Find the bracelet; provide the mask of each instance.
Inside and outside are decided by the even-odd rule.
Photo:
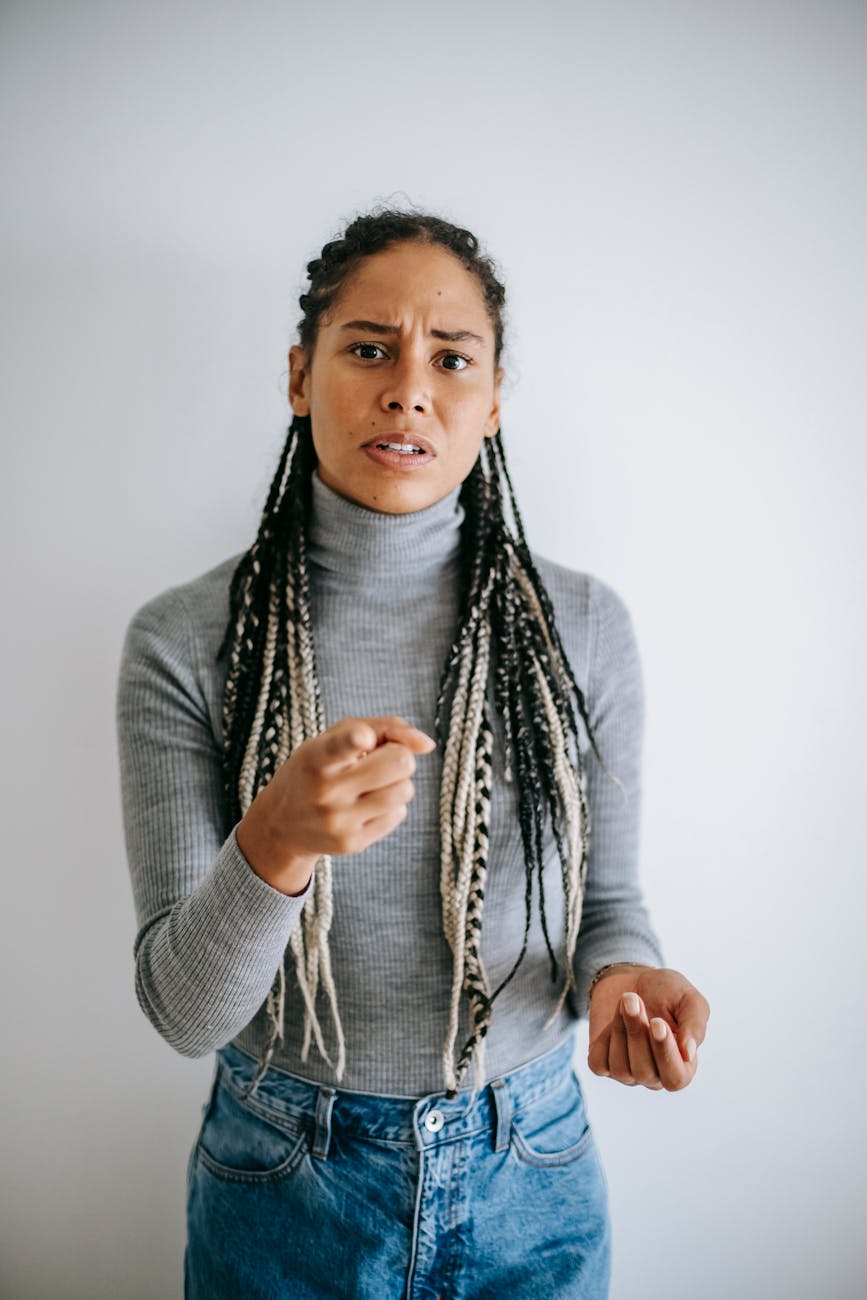
[[[629,962],[614,962],[606,965],[599,969],[594,976],[588,988],[587,995],[587,1003],[589,1008],[590,999],[595,986],[606,973],[616,968],[623,967],[644,967],[645,963]]]

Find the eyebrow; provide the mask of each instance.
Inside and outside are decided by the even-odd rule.
[[[400,335],[401,331],[398,326],[363,320],[354,320],[344,324],[341,328],[345,330],[363,331],[380,335]],[[483,347],[485,343],[483,338],[475,333],[468,330],[445,331],[431,328],[430,334],[434,338],[449,342],[474,342]]]

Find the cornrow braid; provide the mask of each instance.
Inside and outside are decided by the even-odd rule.
[[[573,967],[587,870],[590,829],[580,738],[581,729],[599,759],[584,697],[572,673],[557,630],[551,601],[529,553],[499,432],[486,442],[462,487],[461,596],[458,630],[443,667],[436,706],[436,732],[443,757],[440,796],[440,886],[443,930],[452,952],[452,980],[443,1053],[443,1077],[451,1096],[473,1068],[476,1087],[484,1081],[484,1047],[497,997],[514,977],[527,952],[535,890],[553,981],[560,970],[548,926],[543,875],[545,829],[550,825],[560,862],[565,914],[565,974],[553,1021],[574,983]],[[267,499],[256,540],[237,566],[230,588],[230,617],[220,654],[229,656],[223,706],[225,795],[229,826],[233,826],[295,747],[324,728],[311,622],[307,540],[315,454],[309,417],[294,418]],[[308,265],[310,288],[301,297],[300,345],[312,353],[320,323],[360,261],[401,240],[446,246],[478,280],[494,332],[496,363],[502,349],[505,290],[472,233],[423,213],[384,210],[357,218]],[[488,862],[495,716],[501,730],[506,780],[515,783],[524,859],[525,926],[521,946],[511,969],[493,992],[481,959],[481,941]],[[345,1068],[345,1043],[331,967],[329,937],[334,901],[330,858],[317,861],[312,889],[288,944],[304,1006],[303,1061],[313,1043],[340,1081]],[[249,1092],[255,1091],[282,1039],[287,974],[282,961],[264,1006],[270,1031]],[[315,1005],[321,986],[332,1019],[329,1045]],[[458,1050],[461,1004],[467,998],[469,1034]]]

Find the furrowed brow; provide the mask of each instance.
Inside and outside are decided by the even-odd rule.
[[[484,346],[484,340],[476,334],[467,330],[448,331],[432,329],[430,332],[433,337],[444,341],[453,342],[474,342],[480,346]]]
[[[366,320],[354,320],[341,325],[341,330],[361,331],[382,336],[389,335],[400,335],[401,331],[398,326]],[[472,342],[481,347],[485,345],[482,337],[471,331],[463,329],[451,331],[431,329],[430,335],[439,340],[456,343],[461,342]]]
[[[382,335],[394,335],[400,332],[397,326],[363,320],[355,320],[345,323],[341,328],[344,330],[362,331]]]

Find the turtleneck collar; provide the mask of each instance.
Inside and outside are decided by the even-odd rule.
[[[324,484],[315,470],[312,477],[312,504],[307,553],[312,566],[341,574],[344,578],[406,583],[409,578],[430,577],[458,555],[464,511],[459,502],[460,487],[456,488],[443,499],[420,511],[396,515],[374,511],[346,499]]]

